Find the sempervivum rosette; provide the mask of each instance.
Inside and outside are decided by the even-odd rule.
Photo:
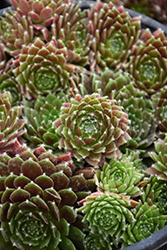
[[[167,180],[167,161],[166,157],[167,147],[167,134],[166,137],[165,136],[164,140],[159,139],[154,143],[155,145],[155,151],[157,152],[150,152],[149,154],[151,158],[152,158],[155,163],[149,168],[145,171],[150,174],[157,175],[161,178],[165,180]]]
[[[103,191],[108,191],[119,194],[126,195],[133,197],[138,197],[141,193],[140,188],[137,186],[140,182],[143,176],[143,174],[139,173],[135,168],[133,165],[133,162],[125,162],[124,160],[112,159],[109,163],[105,163],[102,168],[102,170],[97,170],[96,172],[97,186]]]
[[[160,210],[161,212],[166,213],[167,203],[167,183],[158,176],[151,175],[150,177],[145,177],[141,183],[138,185],[140,186],[142,191],[141,200],[143,204],[146,202],[150,205],[151,205],[155,204]]]
[[[163,86],[165,87],[161,88],[159,92],[155,93],[152,97],[152,103],[153,103],[155,119],[159,130],[161,131],[158,133],[162,136],[164,136],[167,131],[167,86]]]
[[[81,10],[80,5],[80,3],[76,4],[69,3],[63,10],[61,14],[55,17],[51,26],[51,30],[52,40],[54,40],[58,48],[61,48],[66,47],[68,51],[68,62],[73,63],[77,65],[84,66],[88,65],[88,57],[89,49],[91,41],[87,38],[89,38],[89,34],[87,32],[86,27],[87,25],[86,12]]]
[[[27,98],[33,97],[36,98],[40,95],[51,93],[59,93],[60,91],[69,92],[70,85],[69,80],[70,74],[75,70],[77,70],[77,66],[74,65],[67,62],[68,54],[68,50],[64,47],[59,49],[53,41],[46,44],[39,38],[37,38],[34,43],[27,46],[23,46],[22,51],[18,58],[14,62],[15,66],[14,73],[19,84],[24,87],[25,94]]]
[[[139,92],[134,88],[134,84],[135,85],[133,77],[128,73],[121,70],[115,72],[109,69],[105,69],[104,72],[101,73],[101,75],[93,74],[92,74],[91,78],[92,82],[91,84],[92,92],[98,93],[103,96],[107,95],[110,99],[114,99],[113,98],[120,101],[120,99],[127,99],[132,95],[134,95]]]
[[[14,75],[12,71],[13,64],[13,60],[12,59],[7,62],[3,71],[1,75],[0,76],[0,92],[2,93],[6,92],[10,92],[12,99],[12,106],[21,104],[22,100],[21,87],[16,80]]]
[[[124,231],[128,224],[133,223],[134,217],[130,209],[134,207],[139,203],[125,197],[117,195],[113,193],[107,193],[98,192],[94,193],[84,199],[79,203],[84,205],[77,210],[83,211],[84,215],[83,221],[87,221],[88,222],[91,233],[99,233],[99,238],[103,239],[99,243],[99,250],[101,245],[102,241],[108,242],[108,236],[110,239],[110,244],[113,244],[112,239],[116,238],[118,242],[123,231]]]
[[[10,10],[10,13],[4,12],[5,17],[2,17],[1,21],[0,22],[0,39],[3,43],[5,46],[5,51],[6,51],[12,56],[17,56],[21,51],[23,44],[29,44],[33,40],[35,36],[33,28],[29,19],[28,20],[25,16],[21,16],[18,12]]]
[[[85,250],[111,250],[111,248],[112,242],[110,242],[110,238],[108,237],[102,238],[104,237],[99,237],[99,233],[94,233],[90,232],[86,237],[84,240],[84,244]]]
[[[51,152],[47,151],[42,147],[39,147],[32,152],[31,150],[24,150],[11,158],[5,153],[0,156],[1,165],[0,174],[1,174],[0,181],[0,195],[1,199],[0,216],[1,233],[6,242],[6,246],[11,245],[15,249],[25,250],[27,249],[62,250],[67,249],[72,250],[76,249],[75,244],[81,249],[84,236],[80,229],[73,225],[77,218],[76,210],[73,207],[77,200],[77,192],[85,191],[86,179],[83,174],[78,173],[77,175],[73,176],[75,168],[69,155],[54,156]]]
[[[27,125],[26,123],[27,133],[23,136],[29,141],[38,146],[42,144],[43,144],[45,148],[49,148],[55,150],[57,149],[59,142],[60,136],[56,133],[56,129],[53,123],[57,118],[59,118],[60,113],[63,102],[67,102],[66,94],[62,93],[58,93],[60,94],[58,95],[49,94],[45,97],[40,96],[35,102],[34,105],[29,106],[30,103],[28,101],[24,103],[24,111],[23,109],[26,119],[27,117]]]
[[[68,1],[48,0],[37,1],[33,0],[11,0],[11,2],[14,7],[21,16],[25,16],[30,18],[34,26],[37,25],[35,26],[43,27],[50,26],[54,18],[55,14],[61,14],[61,12],[64,7],[64,3],[68,4]]]
[[[102,163],[104,157],[111,158],[120,157],[120,152],[118,147],[126,142],[130,138],[127,132],[128,124],[127,114],[122,111],[122,107],[115,104],[114,100],[107,99],[107,97],[100,97],[98,94],[86,95],[83,99],[79,94],[72,98],[71,103],[63,104],[62,111],[60,118],[56,120],[54,124],[57,128],[57,132],[61,137],[59,144],[60,148],[64,148],[68,152],[70,152],[72,156],[79,160],[84,159],[91,165],[96,166]]]
[[[134,221],[125,228],[125,232],[123,233],[121,238],[122,238],[123,243],[122,244],[122,248],[134,244],[139,241],[146,238],[152,234],[163,228],[167,219],[167,215],[162,215],[159,210],[155,205],[149,207],[147,203],[144,204],[140,203],[134,210],[133,212],[134,216]]]
[[[162,30],[159,29],[152,34],[147,28],[142,34],[138,43],[138,44],[133,46],[131,53],[130,59],[126,67],[126,71],[127,69],[131,75],[132,74],[135,79],[136,86],[141,89],[145,91],[149,94],[153,94],[163,86],[167,84],[167,64],[166,66],[167,54],[166,49],[167,43],[167,39],[164,34]]]
[[[103,69],[107,67],[111,69],[119,68],[125,62],[129,55],[133,44],[134,44],[139,36],[140,30],[140,17],[131,18],[125,11],[122,6],[117,9],[111,2],[103,5],[99,0],[88,12],[89,27],[90,39],[92,41],[90,57],[90,69],[93,70],[95,69],[97,73],[98,72]]]
[[[143,98],[136,96],[132,96],[128,99],[122,100],[121,103],[124,108],[124,110],[128,115],[129,120],[131,121],[129,127],[128,132],[131,137],[131,139],[124,145],[122,149],[126,150],[126,146],[127,147],[131,149],[137,149],[144,150],[148,147],[154,142],[155,138],[156,125],[155,122],[152,108],[151,103],[149,100],[145,99],[144,95]]]
[[[25,131],[23,130],[22,129],[26,121],[26,120],[20,118],[20,117],[22,113],[22,107],[20,106],[11,107],[12,101],[12,100],[11,96],[9,92],[4,92],[6,93],[0,94],[0,152],[2,152],[6,150],[9,150],[14,143],[17,138],[24,134]]]

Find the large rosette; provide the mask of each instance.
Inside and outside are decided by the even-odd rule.
[[[64,104],[62,108],[62,112],[59,119],[56,120],[54,124],[57,128],[57,132],[61,137],[59,144],[60,148],[63,148],[69,152],[70,152],[72,156],[79,160],[84,159],[91,165],[96,166],[101,163],[104,157],[111,158],[120,157],[120,152],[118,147],[126,142],[130,137],[126,131],[128,127],[129,122],[127,118],[127,114],[122,111],[122,107],[115,104],[113,100],[107,99],[107,97],[101,97],[97,94],[91,94],[93,95],[88,95],[83,98],[79,95],[72,99],[71,103]]]
[[[131,48],[136,41],[139,36],[140,30],[140,17],[130,18],[129,14],[124,10],[122,6],[117,9],[111,2],[103,5],[99,0],[95,5],[92,5],[90,11],[88,11],[89,28],[90,38],[92,42],[91,46],[90,59],[90,69],[99,72],[107,67],[111,69],[120,68],[122,64],[126,61],[130,53]]]
[[[142,34],[137,44],[133,46],[131,53],[130,59],[126,67],[126,71],[127,69],[131,75],[132,74],[135,79],[136,86],[141,89],[145,91],[149,94],[153,94],[163,86],[167,84],[167,66],[166,62],[167,58],[167,53],[166,49],[167,43],[167,39],[164,34],[162,30],[157,30],[152,34],[147,28]]]
[[[0,156],[0,188],[1,206],[0,211],[1,233],[6,242],[3,246],[10,250],[10,244],[14,248],[22,250],[32,249],[35,250],[39,249],[48,250],[65,250],[63,249],[75,250],[77,246],[82,249],[82,243],[84,236],[80,229],[72,224],[77,221],[77,215],[74,206],[77,200],[77,193],[84,192],[82,196],[84,199],[85,191],[89,191],[89,190],[84,172],[73,175],[75,168],[69,155],[62,155],[58,157],[54,156],[51,152],[47,151],[42,147],[38,148],[33,152],[27,149],[23,149],[21,148],[20,153],[17,148],[17,154],[11,158],[5,153]],[[87,170],[87,177],[92,178],[92,170]]]
[[[18,58],[14,61],[15,66],[14,73],[19,84],[23,86],[25,94],[29,99],[32,95],[35,99],[40,95],[44,95],[50,93],[58,93],[63,90],[65,92],[69,94],[70,84],[69,79],[74,70],[78,70],[76,65],[68,63],[68,52],[65,47],[57,48],[56,44],[52,41],[46,44],[39,38],[37,38],[34,43],[27,46],[23,46],[22,51]]]

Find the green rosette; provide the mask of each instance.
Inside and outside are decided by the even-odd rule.
[[[122,244],[122,248],[136,243],[146,238],[159,230],[164,227],[165,223],[167,219],[167,215],[162,215],[157,207],[154,205],[150,207],[147,203],[143,204],[140,204],[135,208],[133,213],[134,215],[134,222],[127,226],[121,237],[123,242]]]
[[[61,92],[57,95],[49,94],[45,97],[40,96],[35,102],[34,105],[30,106],[31,102],[25,102],[24,109],[24,114],[27,119],[27,123],[26,125],[27,131],[24,137],[34,145],[37,146],[43,145],[44,147],[49,149],[56,150],[58,149],[59,141],[60,137],[56,132],[55,125],[54,127],[53,122],[59,117],[63,103],[64,102],[68,100],[68,99],[65,94]]]
[[[109,238],[106,237],[102,238],[104,237],[99,237],[99,234],[97,233],[89,233],[84,240],[84,242],[85,250],[111,250],[111,244],[113,243],[111,243]]]
[[[146,170],[147,173],[155,175],[158,175],[161,179],[166,180],[167,180],[167,161],[166,157],[167,151],[167,135],[164,139],[164,140],[159,139],[154,143],[156,152],[149,152],[150,157],[152,158],[155,163],[152,164],[151,167]]]
[[[128,196],[135,197],[139,196],[141,193],[140,188],[137,186],[140,182],[143,176],[143,174],[139,173],[135,168],[131,162],[126,162],[122,160],[122,161],[116,159],[112,159],[108,164],[106,163],[103,165],[102,170],[98,170],[96,171],[97,185],[102,191],[107,191]]]
[[[87,221],[89,224],[90,231],[94,233],[98,233],[100,238],[101,237],[104,241],[106,237],[110,236],[115,238],[115,236],[119,242],[120,237],[127,226],[129,224],[133,222],[134,218],[133,214],[132,213],[129,208],[135,206],[137,202],[132,201],[134,200],[127,199],[127,197],[120,196],[116,194],[108,192],[109,193],[96,192],[98,193],[93,193],[84,200],[84,205],[80,208],[77,210],[81,211],[85,214],[83,220],[83,221]]]

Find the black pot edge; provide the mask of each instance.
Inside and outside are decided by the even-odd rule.
[[[147,238],[142,240],[141,241],[134,244],[123,249],[121,250],[157,250],[167,244],[167,226],[164,227],[157,232],[153,234]],[[161,29],[163,30],[166,35],[167,35],[167,25],[164,25],[153,19],[137,12],[124,8],[130,15],[132,17],[141,16],[142,20],[142,23],[152,31],[154,31],[160,28]],[[89,9],[91,5],[93,5],[96,3],[93,1],[80,1],[76,0],[76,3],[79,2],[81,3],[81,8],[82,10],[87,9]],[[0,10],[0,16],[3,16],[3,12],[5,11],[9,12],[9,9],[15,10],[13,6],[5,8],[1,9]]]
[[[161,248],[162,247],[167,244],[167,224],[166,226],[150,236],[144,239],[139,242],[138,242],[133,245],[127,247],[121,250],[157,250]],[[167,247],[166,248],[167,250]]]

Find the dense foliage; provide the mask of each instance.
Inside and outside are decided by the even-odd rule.
[[[148,30],[142,30],[140,17],[131,18],[121,5],[118,9],[112,2],[104,4],[98,1],[87,10],[81,11],[80,4],[76,4],[71,0],[10,0],[15,9],[5,13],[0,22],[0,250],[21,250],[117,250],[136,243],[163,228],[167,223],[167,57],[167,38],[162,30],[158,29],[152,33]],[[141,8],[145,8],[145,1],[141,1]],[[134,1],[125,1],[127,5]]]

